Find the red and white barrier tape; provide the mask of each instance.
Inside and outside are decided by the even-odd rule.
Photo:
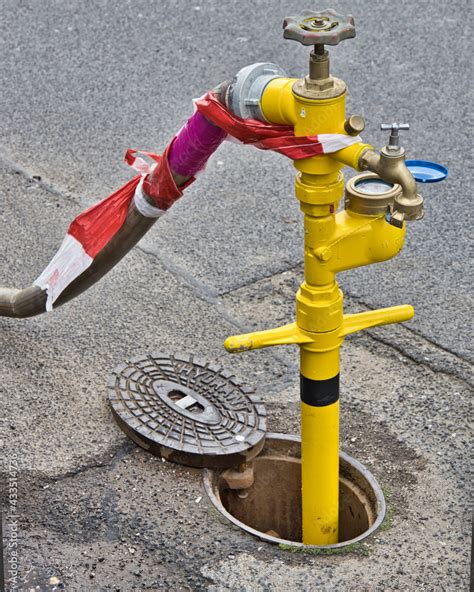
[[[47,292],[46,310],[51,311],[54,303],[62,292],[91,265],[97,255],[110,241],[122,226],[126,219],[130,203],[133,198],[136,209],[145,217],[158,218],[183,194],[183,190],[194,181],[194,176],[178,189],[169,166],[168,156],[173,146],[174,138],[161,156],[153,153],[128,150],[124,160],[140,174],[108,197],[84,211],[71,224],[61,246],[47,267],[34,283]],[[245,120],[238,117],[225,107],[211,92],[202,98],[195,101],[196,108],[211,122],[239,141],[266,150],[273,150],[295,160],[335,152],[362,140],[358,136],[354,137],[341,134],[324,134],[296,137],[291,126],[274,125],[254,120]],[[143,190],[154,200],[156,207],[151,205],[143,194]],[[137,153],[146,156],[155,162],[152,167]]]
[[[67,233],[59,249],[46,268],[36,280],[34,284],[47,291],[46,311],[52,311],[54,303],[64,290],[69,285],[91,265],[97,255],[109,242],[122,226],[127,216],[129,206],[143,180],[141,176],[136,176],[111,195],[81,213],[70,225]],[[132,167],[143,175],[150,173],[150,165],[140,157],[135,157],[135,152],[129,150],[126,155],[126,160]]]
[[[323,154],[333,153],[361,141],[360,136],[350,136],[343,134],[320,134],[312,136],[295,136],[293,126],[276,125],[256,120],[249,120],[238,117],[223,105],[214,94],[209,93],[194,102],[197,110],[215,125],[221,128],[233,137],[245,144],[250,144],[260,149],[276,151],[294,160],[298,160]]]

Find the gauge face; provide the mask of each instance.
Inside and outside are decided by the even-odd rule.
[[[375,178],[366,178],[356,182],[355,187],[357,191],[363,194],[370,195],[382,195],[389,191],[393,189],[394,185],[385,181],[381,179]]]

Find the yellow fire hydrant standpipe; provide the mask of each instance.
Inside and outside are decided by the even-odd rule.
[[[337,272],[388,260],[400,251],[404,243],[406,220],[421,219],[423,200],[417,193],[415,180],[405,165],[403,148],[399,147],[398,130],[409,126],[392,124],[389,144],[378,153],[369,145],[359,141],[339,151],[294,161],[297,170],[296,195],[304,216],[304,280],[296,295],[296,322],[275,329],[230,337],[224,343],[229,353],[285,344],[300,345],[301,389],[302,518],[303,543],[307,545],[330,545],[338,542],[339,457],[339,351],[345,336],[370,327],[410,320],[415,313],[411,305],[405,305],[354,314],[343,314],[343,295],[336,280]],[[355,36],[354,20],[329,10],[319,14],[308,11],[284,21],[284,36],[315,47],[310,56],[310,73],[305,79],[274,78],[267,82],[261,93],[259,105],[263,120],[276,124],[293,125],[295,136],[342,134],[356,136],[364,129],[364,120],[359,116],[345,117],[346,84],[329,74],[329,58],[323,44],[337,45],[343,39]],[[350,180],[346,188],[345,209],[337,213],[338,205],[344,193],[344,181],[341,169],[345,164],[358,171],[371,170]]]

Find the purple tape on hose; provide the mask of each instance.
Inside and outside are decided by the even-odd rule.
[[[172,146],[169,156],[169,163],[173,172],[184,176],[193,176],[204,167],[207,160],[223,141],[227,134],[220,128],[209,122],[200,112],[196,111],[179,132]]]

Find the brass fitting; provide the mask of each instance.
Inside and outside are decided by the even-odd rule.
[[[359,115],[352,115],[344,121],[344,127],[345,130],[348,135],[356,136],[360,134],[365,128],[365,121],[363,117]]]
[[[364,172],[348,180],[346,186],[344,204],[345,209],[358,214],[369,216],[383,214],[388,211],[389,206],[392,206],[396,197],[401,194],[401,187],[397,184],[388,183],[380,179],[375,173],[369,172]],[[383,193],[375,193],[365,192],[359,184],[369,180],[376,181],[377,179],[384,189]]]
[[[226,470],[222,473],[221,477],[225,482],[228,488],[234,490],[242,490],[250,488],[254,482],[254,475],[253,466],[244,463],[237,468],[231,468]]]
[[[395,196],[391,216],[390,222],[397,226],[402,225],[404,220],[417,220],[423,218],[423,198],[417,192],[417,187],[415,179],[405,164],[405,152],[403,148],[400,148],[396,151],[391,151],[387,145],[381,150],[380,154],[373,150],[369,149],[363,152],[359,160],[359,166],[361,170],[369,170],[375,173],[383,180],[400,185],[402,189],[401,193]]]
[[[330,75],[330,64],[328,51],[324,49],[324,45],[314,45],[314,51],[310,53],[309,70],[309,75],[302,79],[297,80],[293,86],[293,92],[297,95],[309,99],[328,99],[337,97],[345,93],[347,89],[345,82]]]

